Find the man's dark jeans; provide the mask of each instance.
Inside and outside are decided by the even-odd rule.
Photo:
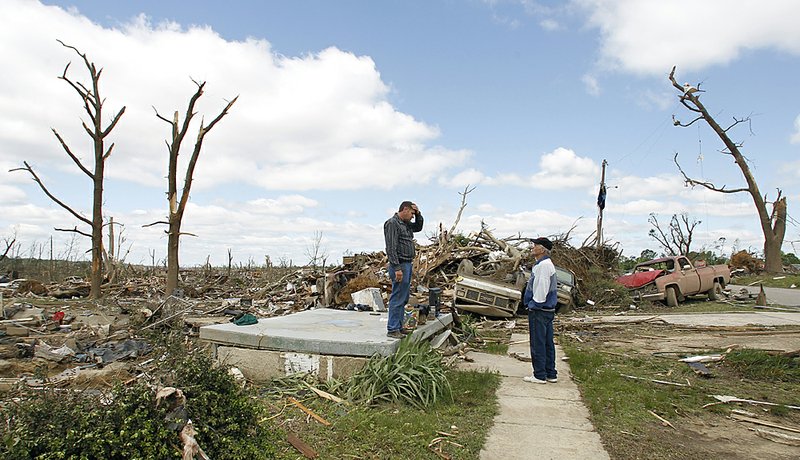
[[[388,323],[387,328],[388,332],[400,331],[402,327],[405,313],[405,307],[410,297],[410,287],[412,272],[412,262],[401,263],[397,266],[389,264],[389,275],[392,280],[392,291],[388,303]],[[394,277],[397,269],[402,270],[403,276],[401,281],[397,282]]]
[[[555,349],[553,335],[553,323],[555,312],[548,312],[540,310],[529,310],[528,315],[530,346],[534,377],[540,380],[551,379],[557,378],[557,372],[555,366]]]

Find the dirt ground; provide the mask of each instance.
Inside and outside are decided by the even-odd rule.
[[[730,403],[724,405],[720,411],[710,411],[698,415],[678,413],[680,424],[674,423],[674,429],[654,423],[645,435],[626,434],[613,439],[609,448],[612,458],[646,458],[647,444],[675,445],[678,455],[665,458],[728,459],[800,459],[800,433],[736,420],[736,416],[743,416],[797,430],[800,426],[800,410],[787,409],[781,416],[772,415],[768,406]],[[800,350],[800,329],[796,326],[774,327],[757,327],[753,326],[721,329],[705,328],[696,329],[662,324],[603,324],[590,329],[563,332],[575,336],[587,343],[597,343],[597,348],[613,354],[631,357],[677,359],[682,357],[723,352],[730,348],[748,348],[786,352]],[[755,394],[742,395],[731,389],[729,395],[745,399],[768,400],[768,396]],[[788,392],[789,404],[800,406],[800,394]],[[771,389],[771,394],[782,393],[784,384],[777,383],[778,387]],[[721,369],[710,364],[710,368],[722,379],[731,377],[720,375]],[[676,378],[655,376],[671,382]],[[686,452],[692,452],[688,458]]]

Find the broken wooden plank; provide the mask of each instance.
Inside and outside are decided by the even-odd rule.
[[[332,424],[326,420],[318,415],[298,401],[292,397],[288,397],[288,400],[294,404],[307,414],[312,417],[320,423],[326,426],[330,426]]]
[[[651,410],[648,410],[649,413],[661,421],[663,426],[668,426],[672,428],[672,430],[676,428],[667,420],[663,418]]]
[[[695,356],[692,356],[680,359],[678,360],[686,363],[696,363],[713,362],[720,361],[724,359],[724,355],[699,355]]]
[[[624,374],[619,374],[622,376],[631,379],[649,381],[654,383],[684,387],[690,386],[690,384],[686,384],[666,381],[660,380],[643,378]]]
[[[770,402],[753,400],[743,399],[732,396],[722,395],[709,395],[720,402],[709,403],[702,407],[705,408],[710,406],[732,402],[748,403],[751,404],[773,406],[782,406],[791,409],[800,410],[800,406],[786,405],[779,404]]]
[[[339,403],[343,403],[347,404],[348,402],[336,396],[324,391],[314,387],[309,384],[304,382],[308,388],[314,392],[319,396],[334,402]]]
[[[768,440],[782,444],[793,446],[800,446],[800,437],[796,437],[773,431],[755,428],[751,428],[758,436]]]
[[[304,456],[309,459],[313,459],[318,457],[318,453],[310,446],[299,438],[296,434],[289,432],[287,435],[287,441]]]
[[[736,414],[732,414],[731,418],[738,421],[742,421],[759,425],[771,427],[772,428],[776,428],[795,433],[800,433],[800,428],[789,427],[776,424],[771,422]]]

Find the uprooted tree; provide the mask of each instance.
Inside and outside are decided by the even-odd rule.
[[[113,142],[106,150],[105,139],[117,124],[125,110],[124,106],[114,115],[110,123],[103,128],[103,106],[105,101],[100,94],[100,80],[102,71],[82,53],[76,48],[58,40],[61,45],[75,51],[83,61],[89,73],[91,84],[87,86],[79,81],[70,79],[67,75],[70,63],[68,63],[59,79],[64,80],[76,91],[83,101],[84,108],[91,121],[91,126],[82,120],[82,126],[93,142],[94,171],[90,171],[68,145],[56,129],[52,128],[54,134],[67,154],[82,172],[92,180],[93,185],[92,208],[92,218],[90,219],[78,212],[51,193],[27,161],[23,161],[24,167],[11,170],[12,171],[22,170],[30,173],[34,180],[48,197],[83,223],[91,226],[91,233],[80,230],[76,226],[72,229],[54,229],[58,231],[73,232],[91,238],[91,279],[90,298],[95,299],[100,297],[103,278],[102,262],[103,252],[103,192],[105,163],[111,154],[114,147]]]
[[[683,85],[678,84],[674,75],[677,67],[673,67],[669,75],[669,79],[674,87],[681,93],[679,97],[680,103],[691,112],[697,114],[695,118],[688,123],[684,123],[673,117],[674,126],[687,127],[700,120],[705,121],[713,130],[722,141],[725,147],[720,153],[732,156],[743,175],[748,187],[726,189],[724,185],[720,187],[710,182],[701,181],[689,177],[679,165],[676,152],[674,162],[683,176],[686,184],[693,186],[701,186],[713,191],[721,193],[735,193],[746,192],[750,194],[755,205],[764,237],[764,246],[765,268],[767,272],[782,272],[781,248],[784,238],[787,213],[787,201],[778,188],[776,200],[771,203],[767,201],[766,196],[762,196],[757,183],[748,165],[747,160],[741,152],[742,144],[732,141],[728,134],[731,129],[740,124],[750,122],[750,117],[740,118],[733,117],[733,123],[724,128],[712,117],[700,100],[700,84],[694,86],[687,83]],[[768,205],[772,207],[770,212]]]
[[[184,182],[180,197],[178,196],[177,177],[178,161],[181,145],[189,129],[190,124],[195,114],[195,104],[203,93],[205,82],[199,83],[193,80],[198,89],[190,99],[182,124],[179,119],[179,111],[175,111],[172,120],[165,118],[156,111],[156,116],[171,125],[171,141],[166,141],[169,153],[167,198],[169,207],[168,212],[168,220],[156,222],[148,225],[163,224],[168,225],[167,275],[166,286],[166,294],[171,295],[178,286],[179,262],[179,239],[182,234],[193,235],[181,232],[182,221],[192,185],[194,171],[199,157],[205,135],[225,116],[236,101],[238,96],[231,100],[221,112],[206,126],[202,118],[193,150],[184,175]]]
[[[651,213],[648,221],[654,228],[650,229],[649,236],[657,241],[665,250],[669,255],[689,255],[694,230],[701,222],[691,218],[685,212],[679,215],[673,214],[667,228],[662,228],[655,213]]]

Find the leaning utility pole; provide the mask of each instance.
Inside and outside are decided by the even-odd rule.
[[[605,174],[607,161],[604,159],[602,163],[602,167],[600,187],[597,199],[598,212],[596,236],[596,248],[599,249],[603,246],[602,228],[603,212],[605,206],[606,197]]]

